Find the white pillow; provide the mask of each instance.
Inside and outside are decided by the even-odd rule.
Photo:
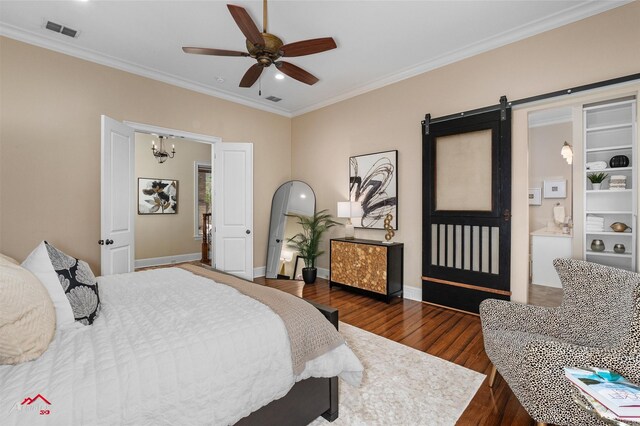
[[[54,335],[56,318],[54,307],[47,291],[37,278],[31,272],[16,264],[0,264],[0,365],[21,363],[35,359],[46,351]]]
[[[0,266],[8,265],[12,264],[17,265],[19,265],[19,262],[18,262],[14,259],[10,257],[0,253]]]
[[[53,268],[44,241],[42,241],[30,254],[21,265],[35,275],[47,290],[55,308],[56,316],[56,330],[75,325],[75,318],[70,303],[58,278],[57,274]]]

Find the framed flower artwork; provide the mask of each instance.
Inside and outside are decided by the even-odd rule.
[[[138,214],[176,214],[178,207],[178,181],[170,179],[150,178],[138,178]]]

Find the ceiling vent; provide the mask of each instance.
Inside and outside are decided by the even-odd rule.
[[[265,98],[268,100],[274,102],[278,102],[282,100],[283,99],[273,96],[269,96]]]
[[[47,21],[45,26],[46,28],[47,29],[55,32],[61,34],[68,36],[72,38],[76,38],[78,35],[78,31],[73,29],[56,23],[51,21]]]

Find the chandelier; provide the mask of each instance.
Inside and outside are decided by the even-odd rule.
[[[167,152],[164,146],[164,140],[168,138],[167,136],[159,135],[159,147],[156,147],[155,141],[152,141],[152,147],[151,147],[153,154],[156,159],[160,164],[165,162],[169,158],[174,158],[175,154],[175,145],[172,145],[172,149],[171,153]]]

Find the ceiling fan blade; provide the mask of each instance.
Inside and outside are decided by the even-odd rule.
[[[210,48],[190,47],[183,47],[182,49],[185,53],[206,55],[225,56],[237,56],[246,57],[250,55],[246,52],[218,49]]]
[[[290,63],[282,61],[274,62],[278,70],[292,78],[309,85],[313,85],[320,80],[314,76],[301,68]]]
[[[334,39],[330,37],[320,38],[301,41],[288,44],[282,46],[281,49],[283,57],[292,57],[309,55],[322,52],[333,49],[337,47]]]
[[[238,87],[243,87],[247,88],[252,86],[257,80],[260,76],[264,68],[258,64],[253,64],[247,71],[244,75]]]
[[[236,23],[248,40],[255,45],[264,46],[264,40],[261,33],[248,13],[245,9],[239,6],[228,4],[227,6]]]

